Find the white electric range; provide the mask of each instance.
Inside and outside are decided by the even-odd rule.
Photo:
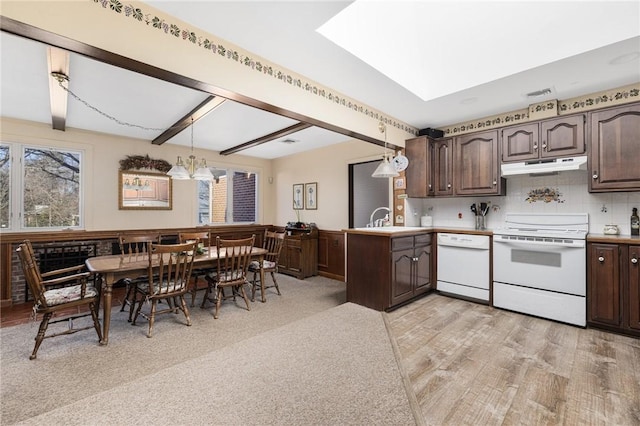
[[[580,326],[586,326],[586,236],[588,232],[588,213],[562,214],[506,213],[504,226],[494,230],[493,249],[493,306],[511,310]]]

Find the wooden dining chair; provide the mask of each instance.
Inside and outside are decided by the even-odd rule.
[[[215,272],[216,267],[205,267],[203,268],[194,268],[191,275],[192,279],[192,285],[188,291],[191,295],[191,307],[195,307],[195,299],[198,291],[208,289],[207,281],[203,279],[204,285],[199,287],[199,278],[204,277]],[[210,245],[210,236],[209,232],[204,231],[202,232],[180,232],[178,235],[179,242],[184,243],[194,241],[199,245],[201,244],[204,249],[209,249]]]
[[[251,255],[255,239],[255,234],[251,237],[241,239],[227,240],[216,236],[217,263],[217,268],[215,274],[205,276],[208,283],[208,288],[202,301],[201,308],[204,308],[207,301],[215,302],[215,309],[214,318],[217,319],[220,307],[222,301],[232,297],[235,302],[237,295],[242,297],[245,302],[247,310],[251,310],[244,286],[248,284],[247,277],[248,266],[251,260]],[[225,288],[231,289],[231,295],[225,296]],[[210,297],[213,292],[214,298]]]
[[[283,246],[285,234],[284,232],[281,233],[265,230],[263,246],[267,251],[262,262],[255,260],[250,263],[248,270],[253,273],[251,301],[254,302],[256,292],[259,287],[263,302],[265,299],[265,290],[272,287],[276,289],[278,295],[281,295],[275,274],[278,272],[278,264],[281,251]],[[259,278],[267,273],[270,273],[274,285],[267,285]],[[264,273],[260,274],[262,268]],[[258,281],[260,284],[258,287]]]
[[[139,314],[148,320],[149,326],[147,337],[152,337],[156,315],[164,313],[177,313],[180,309],[185,316],[187,326],[191,326],[191,318],[184,297],[189,288],[189,282],[192,270],[195,250],[197,243],[193,242],[181,244],[162,245],[148,242],[148,265],[147,282],[139,282],[135,284],[134,302],[137,306],[131,325],[135,325]],[[158,310],[158,304],[160,300],[175,301],[177,303],[168,303],[166,308]],[[149,312],[143,312],[142,307],[150,304]]]
[[[30,357],[31,361],[36,358],[39,347],[44,339],[77,332],[91,328],[91,325],[80,328],[73,328],[73,320],[90,315],[99,340],[102,340],[102,333],[98,315],[100,295],[98,289],[88,282],[88,278],[92,275],[82,265],[41,273],[30,241],[26,240],[16,249],[29,288],[35,300],[33,311],[35,315],[44,314],[35,341],[35,346]],[[56,323],[68,320],[69,328],[64,331],[48,335],[46,333],[49,324]],[[52,321],[52,316],[59,314],[64,315]],[[83,306],[88,307],[88,312],[79,309]],[[69,315],[69,311],[75,312]]]
[[[161,234],[155,233],[137,234],[120,234],[118,238],[120,253],[124,260],[129,261],[134,261],[138,259],[144,259],[147,254],[148,242],[161,243]],[[123,278],[116,284],[124,284],[126,288],[125,295],[122,302],[120,312],[124,311],[125,307],[129,304],[129,316],[128,321],[131,322],[133,314],[135,311],[134,294],[136,282],[146,282],[149,278],[145,275],[140,276]]]

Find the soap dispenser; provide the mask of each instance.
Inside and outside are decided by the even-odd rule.
[[[634,207],[633,209],[632,207],[632,214],[630,220],[630,227],[631,235],[640,235],[640,219],[638,215],[638,209]]]

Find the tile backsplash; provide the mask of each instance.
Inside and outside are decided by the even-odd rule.
[[[506,196],[497,197],[464,197],[420,199],[410,198],[405,200],[406,226],[420,226],[420,216],[427,215],[432,216],[434,226],[451,227],[474,227],[475,223],[474,215],[470,209],[471,204],[490,201],[491,207],[486,217],[486,227],[490,229],[502,226],[506,212],[557,213],[589,213],[589,232],[599,234],[603,233],[604,224],[617,224],[622,235],[630,235],[630,218],[633,206],[640,208],[640,191],[608,193],[588,193],[588,171],[566,171],[556,175],[534,177],[526,175],[508,177]]]

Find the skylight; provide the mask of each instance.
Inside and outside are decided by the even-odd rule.
[[[373,1],[357,0],[316,30],[322,35],[379,71],[425,101],[437,98],[640,35],[640,3],[636,1],[492,1]]]

